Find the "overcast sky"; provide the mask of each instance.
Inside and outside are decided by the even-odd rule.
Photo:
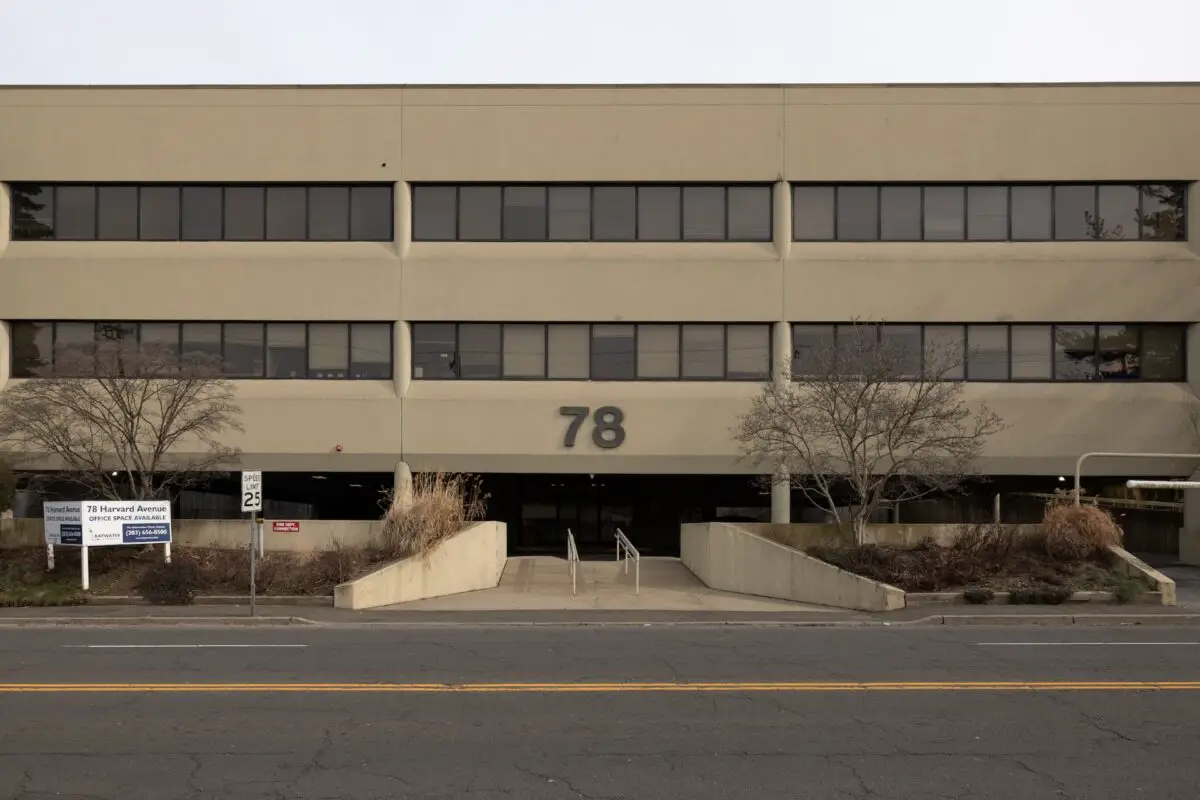
[[[947,82],[1200,81],[1195,43],[1200,26],[1200,0],[735,0],[163,0],[0,0],[0,84],[376,83]]]

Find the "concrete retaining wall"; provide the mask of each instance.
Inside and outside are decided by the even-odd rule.
[[[884,611],[905,608],[905,594],[901,589],[852,574],[786,546],[753,533],[742,526],[723,523],[698,523],[681,525],[681,557],[684,565],[706,585],[713,589],[821,605],[868,611]]]
[[[362,578],[337,586],[334,595],[334,605],[338,608],[360,610],[494,587],[499,584],[507,559],[507,531],[504,522],[478,522],[463,530],[425,556],[416,556],[390,564]]]
[[[380,522],[370,521],[298,520],[299,530],[294,532],[274,531],[271,519],[263,525],[265,549],[269,551],[309,552],[321,550],[336,544],[357,548],[370,544],[380,531]],[[244,520],[213,520],[175,519],[173,523],[174,543],[181,546],[231,548],[243,548],[249,545],[249,523]],[[39,518],[0,519],[0,548],[39,546],[44,543],[43,520]]]
[[[1109,548],[1113,558],[1114,569],[1127,577],[1137,579],[1147,583],[1149,588],[1160,593],[1162,605],[1176,605],[1176,586],[1173,580],[1151,567],[1143,561],[1122,548],[1114,546]]]
[[[853,543],[853,532],[830,523],[796,523],[786,524],[764,523],[738,523],[739,527],[760,536],[800,550],[815,547],[845,546]],[[868,525],[866,532],[866,543],[902,547],[912,547],[930,539],[935,545],[946,546],[952,544],[966,526],[957,524],[879,524]],[[1035,533],[1039,526],[1034,524],[1012,525],[1001,526],[1019,533]]]

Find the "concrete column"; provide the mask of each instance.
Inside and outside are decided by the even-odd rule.
[[[771,522],[775,524],[787,524],[791,522],[791,488],[789,476],[786,470],[781,470],[775,474],[771,489]]]
[[[774,184],[773,193],[774,197],[773,234],[773,242],[781,260],[789,257],[792,240],[792,196],[789,183],[782,178]]]
[[[412,506],[413,496],[412,474],[408,464],[402,461],[396,465],[394,476],[394,487],[396,494],[400,501],[401,508],[406,509]]]
[[[772,339],[773,379],[778,387],[783,388],[791,378],[791,372],[793,349],[791,330],[791,325],[789,321],[782,321],[772,324]]]
[[[11,338],[11,328],[9,323],[4,321],[0,321],[0,389],[4,388],[12,373],[11,354],[12,347]]]
[[[394,389],[398,397],[406,397],[411,382],[412,366],[411,355],[412,351],[411,342],[411,325],[405,321],[399,320],[394,323],[393,342],[393,373]]]
[[[407,257],[412,240],[411,221],[411,185],[404,181],[398,181],[394,187],[394,245],[398,254],[402,257]]]
[[[1200,490],[1182,490],[1184,507],[1183,524],[1179,539],[1179,561],[1191,565],[1200,565]],[[1200,396],[1200,325],[1189,325],[1186,341],[1186,368],[1189,385],[1195,395]],[[1200,442],[1195,441],[1190,420],[1186,417],[1179,422],[1184,433],[1181,441],[1185,444],[1178,452],[1189,452],[1200,447]],[[1189,226],[1200,223],[1196,210],[1190,210]],[[1183,413],[1188,414],[1200,408],[1200,403],[1185,408]],[[1196,469],[1188,479],[1193,481],[1200,480],[1200,469]]]

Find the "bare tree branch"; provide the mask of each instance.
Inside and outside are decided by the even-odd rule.
[[[206,482],[214,472],[225,471],[237,463],[241,451],[221,443],[222,434],[243,430],[232,384],[220,377],[219,364],[201,354],[179,354],[172,348],[137,343],[101,334],[94,344],[66,348],[55,352],[53,366],[41,369],[36,378],[14,383],[0,394],[0,448],[26,460],[50,459],[63,468],[54,477],[76,484],[90,496],[107,499],[169,499],[183,488]]]
[[[955,489],[971,476],[986,439],[1006,426],[985,404],[973,409],[963,398],[964,383],[954,378],[965,361],[961,342],[925,342],[902,327],[857,322],[837,328],[837,335],[813,339],[795,352],[795,375],[790,364],[779,365],[789,380],[768,382],[732,431],[745,458],[789,471],[793,483],[811,503],[829,512],[840,525],[847,495],[851,501],[849,516],[857,541],[862,542],[866,524],[873,514],[885,506]]]

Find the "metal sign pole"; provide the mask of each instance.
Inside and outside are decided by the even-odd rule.
[[[256,576],[257,544],[255,540],[256,536],[257,528],[253,513],[249,516],[250,524],[250,616],[256,616]]]

